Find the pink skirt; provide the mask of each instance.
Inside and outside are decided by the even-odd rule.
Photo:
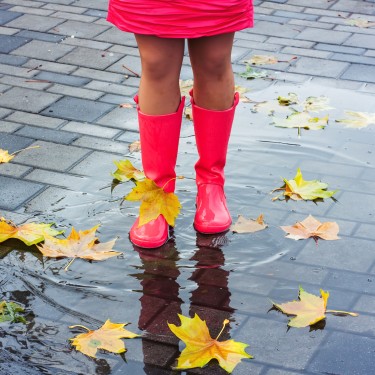
[[[109,0],[109,4],[107,20],[123,31],[131,32],[137,34],[153,35],[164,38],[195,38],[220,34],[238,31],[253,26],[253,7],[252,0]]]

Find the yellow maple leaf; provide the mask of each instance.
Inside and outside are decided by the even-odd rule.
[[[134,167],[130,161],[128,160],[122,160],[118,161],[114,161],[114,163],[117,167],[118,168],[112,175],[116,180],[121,181],[127,181],[131,179],[137,180],[141,180],[145,178],[145,176],[143,172]]]
[[[65,239],[59,239],[49,236],[45,236],[45,242],[41,245],[37,246],[44,256],[48,257],[57,258],[64,257],[73,258],[72,261],[77,258],[80,258],[90,260],[103,260],[121,254],[121,252],[112,250],[116,240],[114,240],[104,243],[99,243],[95,233],[99,225],[97,225],[90,229],[77,232],[73,227],[69,236]],[[66,270],[71,265],[71,261],[65,269]]]
[[[86,329],[88,332],[80,334],[71,339],[70,339],[72,346],[86,355],[96,358],[97,349],[101,349],[115,353],[122,353],[126,351],[125,343],[120,338],[134,338],[140,336],[122,328],[129,323],[113,323],[108,319],[103,325],[103,326],[96,330],[91,330],[81,325],[70,326],[69,328],[75,328],[80,327]]]
[[[280,226],[288,234],[286,237],[296,240],[305,239],[312,237],[315,239],[320,238],[327,240],[338,240],[339,238],[337,235],[339,231],[339,225],[335,222],[325,222],[323,223],[314,218],[311,214],[306,219],[291,226]]]
[[[58,231],[50,227],[54,224],[34,223],[28,223],[18,226],[10,222],[5,220],[4,218],[0,218],[0,242],[2,242],[12,238],[20,240],[26,244],[27,246],[31,246],[40,242],[44,241],[45,236],[56,236],[64,232],[62,231]]]
[[[14,158],[15,155],[11,154],[6,150],[0,149],[0,164],[3,163],[7,163]]]
[[[350,312],[333,310],[326,310],[327,303],[329,296],[329,292],[326,292],[320,288],[321,297],[305,292],[301,285],[299,288],[299,300],[280,304],[273,303],[274,306],[282,312],[288,315],[296,315],[296,317],[291,318],[288,323],[288,326],[300,328],[312,325],[324,319],[326,313],[330,313],[344,315],[358,316],[358,314]]]
[[[133,201],[141,201],[139,221],[139,227],[155,219],[160,215],[163,215],[168,224],[171,226],[175,226],[175,220],[180,212],[181,206],[177,196],[173,193],[167,193],[153,181],[147,178],[142,181],[136,181],[136,185],[130,193],[125,198],[126,200]]]
[[[178,363],[176,369],[187,369],[204,366],[212,359],[217,359],[221,367],[228,372],[232,372],[236,365],[244,358],[254,358],[246,352],[245,348],[249,345],[231,340],[227,340],[221,342],[217,341],[226,324],[230,322],[227,320],[224,321],[223,328],[216,339],[211,338],[206,322],[201,320],[196,313],[193,319],[179,314],[181,324],[178,328],[175,324],[167,324],[174,334],[186,344],[186,346],[178,359]]]
[[[345,113],[348,117],[344,119],[339,120],[335,120],[335,122],[340,123],[342,123],[346,125],[346,127],[353,128],[362,128],[366,127],[371,124],[375,124],[375,113],[360,112],[350,111],[345,111]]]
[[[254,219],[247,219],[243,216],[238,214],[238,218],[236,223],[231,226],[231,231],[238,233],[252,233],[263,230],[263,229],[267,228],[267,224],[265,224],[263,218],[263,214],[260,214],[257,219],[253,220]]]
[[[282,187],[274,190],[275,191],[280,190],[284,190],[282,196],[286,196],[294,200],[314,200],[319,198],[323,199],[332,197],[337,191],[327,191],[328,184],[315,180],[308,181],[304,180],[300,168],[298,168],[296,175],[292,180],[283,179],[286,184]],[[273,200],[280,199],[280,196],[273,198]]]
[[[327,115],[321,118],[317,117],[313,117],[307,112],[295,112],[291,114],[285,119],[278,118],[273,116],[273,123],[276,127],[295,128],[301,129],[318,130],[325,128],[328,123],[329,116]]]

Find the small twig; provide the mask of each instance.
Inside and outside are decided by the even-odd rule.
[[[82,328],[88,331],[92,331],[90,329],[82,325],[72,325],[74,326],[69,326],[70,329],[77,328]]]
[[[34,79],[36,80],[25,80],[25,82],[32,83],[51,83],[51,81],[47,80],[40,80]]]
[[[36,146],[31,146],[24,149],[19,150],[14,152],[11,154],[9,155],[15,155],[23,151],[31,149],[40,148],[40,146],[38,145]]]
[[[37,66],[28,70],[27,73],[28,73],[34,70],[39,70],[40,67],[42,67],[42,64],[41,64]]]
[[[129,71],[135,75],[136,77],[140,78],[141,76],[137,73],[132,70],[126,66],[124,65],[122,65],[123,68]]]
[[[72,258],[74,259],[70,260],[66,267],[63,269],[66,271],[68,271],[68,269],[72,263],[73,263],[76,258]]]

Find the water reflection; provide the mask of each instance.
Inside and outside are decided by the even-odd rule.
[[[144,369],[146,374],[155,374],[155,365],[159,367],[170,368],[179,354],[178,345],[179,341],[170,330],[167,323],[172,323],[180,326],[180,321],[177,315],[182,313],[182,307],[185,302],[189,304],[189,314],[192,318],[196,314],[206,321],[212,337],[216,337],[222,328],[222,324],[225,319],[232,320],[232,314],[234,310],[230,305],[230,298],[231,294],[228,288],[229,271],[223,268],[225,264],[225,258],[222,249],[229,242],[225,234],[215,235],[205,235],[197,234],[196,241],[196,251],[190,259],[194,264],[194,270],[188,280],[192,281],[197,285],[191,293],[188,301],[184,301],[180,292],[181,288],[178,279],[182,277],[179,268],[180,254],[173,239],[159,249],[153,250],[147,250],[133,247],[138,253],[142,263],[141,268],[143,272],[131,275],[140,281],[142,295],[140,299],[141,308],[137,326],[145,333],[142,342]],[[230,327],[227,326],[222,336],[223,340],[229,338]],[[180,283],[187,284],[182,279]]]

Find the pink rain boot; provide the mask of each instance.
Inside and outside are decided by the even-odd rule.
[[[233,106],[227,110],[219,111],[205,109],[198,106],[194,103],[193,92],[190,91],[193,114],[194,127],[199,159],[195,166],[196,174],[196,181],[198,190],[196,201],[196,213],[194,221],[194,226],[197,231],[203,233],[219,233],[229,229],[232,221],[227,206],[224,191],[224,169],[226,162],[227,149],[233,121],[235,109],[239,101],[239,93],[235,94]]]
[[[165,192],[174,192],[175,186],[175,170],[182,118],[182,114],[184,107],[185,97],[182,97],[179,107],[175,113],[163,115],[149,115],[142,113],[138,105],[137,105],[141,147],[142,164],[146,177],[154,181],[160,187],[164,187]],[[130,231],[130,239],[133,244],[143,248],[155,248],[163,245],[168,239],[169,226],[163,216],[159,215],[157,219],[151,221],[145,225],[139,226],[139,218],[137,218]],[[138,95],[133,100],[138,104]]]

